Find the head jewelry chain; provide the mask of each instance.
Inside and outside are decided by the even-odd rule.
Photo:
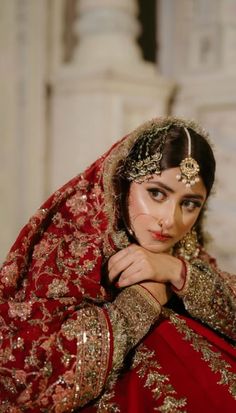
[[[163,154],[163,148],[165,144],[169,129],[172,125],[170,125],[160,128],[154,131],[150,131],[143,136],[138,143],[136,151],[137,156],[137,160],[129,159],[125,166],[125,175],[128,180],[132,182],[133,181],[141,183],[151,178],[155,174],[159,175],[162,172],[160,164]],[[182,181],[189,188],[199,181],[199,175],[200,167],[196,160],[191,157],[191,137],[187,128],[183,127],[188,140],[188,152],[187,157],[182,160],[179,166],[181,172],[176,177],[178,181]],[[160,140],[160,142],[154,154],[150,154],[151,150],[151,144],[158,133],[162,133],[163,135]],[[145,153],[142,152],[146,146]]]
[[[184,130],[187,136],[188,142],[188,156],[184,159],[181,162],[179,166],[180,170],[180,174],[176,174],[178,175],[176,177],[178,181],[182,181],[186,186],[186,187],[190,187],[192,186],[200,180],[199,175],[200,168],[199,165],[196,160],[192,158],[191,153],[191,137],[187,128],[184,127]]]

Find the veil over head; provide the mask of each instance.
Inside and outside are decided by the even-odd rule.
[[[20,300],[32,294],[32,280],[34,287],[34,295],[40,297],[69,298],[78,303],[84,293],[90,298],[102,300],[106,297],[105,291],[101,286],[101,271],[102,265],[113,253],[129,244],[129,240],[125,230],[120,230],[117,226],[119,210],[119,196],[116,192],[114,185],[114,177],[117,173],[119,164],[127,157],[133,145],[140,136],[149,130],[158,130],[168,125],[190,127],[207,138],[206,133],[195,123],[172,117],[154,119],[145,123],[116,143],[102,156],[87,169],[54,193],[37,211],[22,230],[11,249],[1,270],[0,296],[3,301],[10,296]],[[27,288],[30,283],[31,291]]]

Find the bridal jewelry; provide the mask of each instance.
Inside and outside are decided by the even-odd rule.
[[[155,174],[159,175],[162,171],[161,166],[161,161],[163,154],[163,149],[169,129],[172,125],[170,124],[162,128],[155,129],[155,128],[147,130],[140,138],[133,147],[128,157],[129,158],[125,165],[124,164],[125,175],[128,181],[141,183],[151,178]],[[188,188],[199,182],[199,174],[200,168],[198,163],[191,155],[191,137],[187,128],[183,127],[188,140],[188,152],[187,157],[182,160],[179,166],[180,172],[176,177],[178,181],[182,181]],[[158,147],[156,149],[154,154],[151,154],[153,144],[158,134],[162,134]],[[131,158],[132,156],[136,159],[135,160]]]
[[[185,235],[182,240],[179,241],[177,248],[178,255],[179,255],[183,258],[188,261],[193,258],[197,257],[199,253],[199,244],[196,230],[194,229],[193,229]]]
[[[136,151],[136,156],[137,160],[129,160],[126,166],[126,176],[129,181],[133,181],[141,183],[147,179],[151,178],[155,174],[160,174],[161,172],[160,162],[162,158],[162,152],[170,125],[161,128],[150,130],[145,133],[141,138],[134,149],[134,154]],[[160,132],[164,134],[163,135],[157,148],[155,154],[151,155],[151,146],[156,137]]]
[[[185,128],[183,128],[187,136],[188,140],[188,155],[186,158],[182,160],[179,166],[180,170],[180,175],[179,173],[176,177],[178,181],[182,181],[186,186],[186,187],[190,187],[194,185],[195,183],[199,182],[199,175],[200,168],[196,160],[191,157],[191,137],[187,128],[183,127]]]

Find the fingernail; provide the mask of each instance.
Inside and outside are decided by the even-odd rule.
[[[116,282],[115,285],[116,289],[117,288],[121,287],[119,286],[119,282]]]

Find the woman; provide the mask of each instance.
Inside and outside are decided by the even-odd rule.
[[[146,123],[115,145],[89,168],[58,191],[43,205],[24,228],[13,246],[1,271],[0,338],[0,412],[124,412],[200,412],[234,412],[236,405],[236,351],[234,345],[236,338],[236,285],[234,277],[220,271],[215,262],[203,249],[202,217],[214,180],[215,160],[206,134],[194,123],[174,118],[162,118]]]

